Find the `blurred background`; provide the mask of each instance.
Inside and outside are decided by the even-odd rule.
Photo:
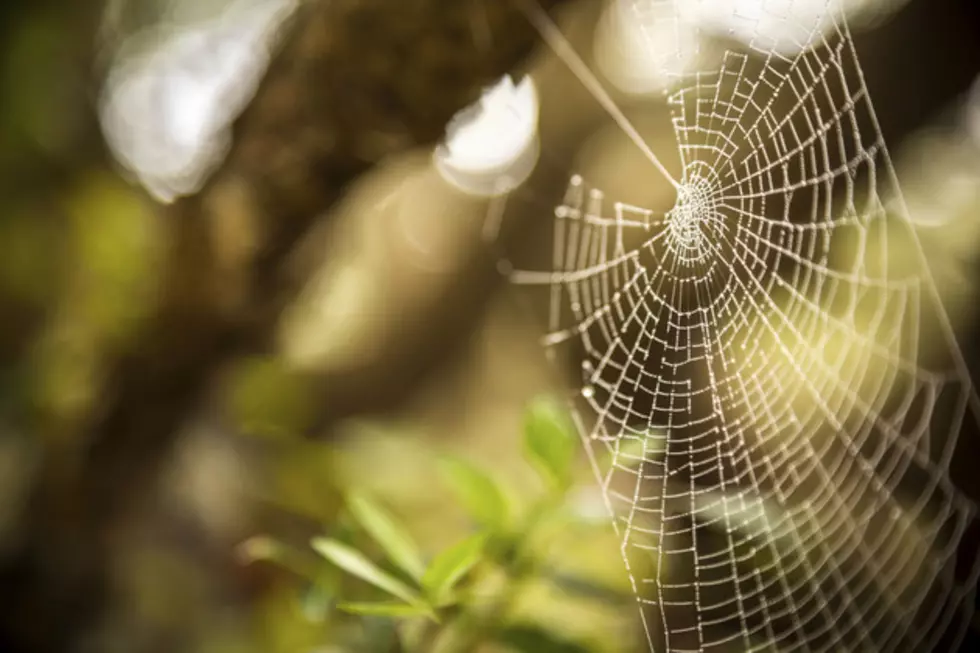
[[[403,148],[364,167],[341,197],[309,223],[287,266],[294,294],[262,285],[261,319],[274,324],[260,346],[236,341],[221,327],[211,339],[193,340],[204,316],[241,302],[235,266],[268,232],[249,227],[251,188],[262,166],[236,167],[240,185],[214,186],[240,132],[229,127],[250,105],[275,54],[300,32],[292,12],[310,10],[302,0],[110,0],[75,3],[36,0],[0,4],[0,598],[0,651],[322,652],[403,650],[385,618],[355,620],[334,610],[330,594],[254,542],[267,535],[307,560],[310,537],[352,529],[343,498],[352,488],[370,493],[405,525],[428,557],[470,532],[469,519],[439,480],[437,458],[451,453],[479,463],[524,505],[544,490],[521,449],[525,407],[532,397],[568,393],[538,345],[543,323],[498,273],[496,245],[503,194],[520,187],[519,227],[506,232],[519,248],[551,247],[531,229],[534,219],[550,220],[574,171],[604,188],[643,184],[642,161],[599,105],[548,47],[537,47],[500,87],[515,108],[503,132],[516,135],[486,156],[481,134],[449,125],[449,144]],[[973,0],[847,0],[846,5],[868,86],[912,214],[975,379],[980,366],[975,309],[980,268],[980,6]],[[592,526],[562,530],[539,555],[554,573],[519,586],[501,621],[526,626],[523,636],[471,650],[610,651],[644,650],[616,536],[607,528]],[[639,64],[612,2],[568,1],[557,14],[562,30],[660,152],[673,150],[673,133],[663,97],[664,67],[656,61]],[[200,290],[190,265],[185,283],[165,283],[185,261],[169,253],[205,241],[214,249],[216,289]],[[580,521],[592,524],[600,500],[584,458],[579,460],[569,496]],[[300,131],[262,153],[271,167],[300,154],[313,137]],[[130,390],[138,399],[126,412],[127,432],[146,436],[96,437]],[[223,217],[194,224],[185,213],[188,206]],[[325,88],[325,102],[342,107],[347,100],[341,88]],[[315,174],[294,182],[298,197],[321,181]],[[179,307],[172,320],[155,320],[165,302]],[[287,120],[290,94],[276,95]],[[93,497],[107,497],[112,509],[93,507]],[[370,50],[385,53],[385,44],[368,39]]]

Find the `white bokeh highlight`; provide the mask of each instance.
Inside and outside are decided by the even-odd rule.
[[[825,0],[610,0],[597,27],[594,43],[596,66],[619,91],[633,95],[645,95],[668,91],[680,77],[705,67],[706,39],[730,40],[760,52],[791,56],[813,47],[835,25],[834,16],[842,12],[859,23],[874,23],[901,6],[907,0],[834,0],[831,5]]]
[[[505,76],[494,86],[486,90],[479,101],[459,112],[447,127],[445,141],[436,148],[433,157],[436,168],[443,179],[452,186],[469,194],[488,197],[507,193],[519,186],[529,177],[537,162],[539,152],[538,129],[539,104],[537,91],[531,77],[526,76],[516,85],[510,76]]]
[[[251,100],[265,71],[280,27],[300,0],[233,0],[218,16],[202,21],[183,25],[160,27],[133,36],[121,47],[106,81],[101,100],[100,121],[108,144],[117,158],[155,198],[166,203],[199,190],[227,153],[231,143],[230,125]]]
[[[682,2],[676,3],[682,14],[682,20],[689,24],[697,25],[706,31],[733,38],[759,50],[789,55],[812,47],[824,32],[834,26],[835,11],[828,9],[827,0],[698,0],[694,2]]]
[[[697,35],[692,25],[678,23],[678,9],[674,0],[644,1],[634,3],[614,1],[608,5],[599,22],[594,43],[595,58],[598,69],[619,91],[633,95],[645,95],[667,90],[677,76],[693,71],[699,49]]]

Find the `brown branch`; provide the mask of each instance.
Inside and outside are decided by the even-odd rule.
[[[28,512],[23,548],[0,569],[0,649],[60,653],[76,649],[107,607],[112,534],[134,499],[149,492],[182,424],[199,406],[216,372],[235,355],[266,348],[281,311],[304,281],[288,264],[306,233],[340,199],[351,182],[384,157],[412,146],[435,143],[453,114],[478,97],[479,90],[519,64],[535,45],[536,34],[516,9],[502,0],[330,0],[304,4],[250,107],[235,125],[235,145],[224,165],[202,192],[167,209],[173,238],[156,311],[139,338],[139,345],[116,364],[104,410],[86,436],[87,451],[71,465],[45,463]],[[565,0],[539,0],[547,10]]]

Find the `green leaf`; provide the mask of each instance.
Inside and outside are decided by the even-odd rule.
[[[589,648],[581,644],[562,638],[556,634],[535,625],[514,625],[503,629],[496,634],[497,641],[513,651],[518,651],[522,653],[589,653]]]
[[[447,601],[452,590],[456,584],[481,558],[487,539],[487,534],[480,534],[466,539],[456,544],[438,555],[431,563],[422,580],[422,585],[431,601],[437,606]]]
[[[333,539],[318,537],[311,540],[311,546],[322,556],[345,571],[361,579],[410,604],[422,605],[421,597],[408,586],[379,568],[358,551]]]
[[[382,508],[366,496],[359,494],[351,494],[348,498],[347,504],[351,514],[364,529],[384,550],[389,559],[400,569],[418,582],[426,570],[417,546],[413,539],[403,527]]]
[[[507,502],[499,485],[485,472],[466,460],[450,457],[440,460],[440,468],[445,479],[471,517],[482,526],[496,530],[503,530],[506,526],[509,518]]]
[[[547,481],[559,488],[566,488],[570,482],[571,465],[575,454],[578,439],[565,412],[554,400],[543,398],[532,402],[526,410],[524,424],[524,433],[525,455]]]
[[[425,616],[435,619],[435,614],[428,606],[420,604],[397,602],[343,602],[336,605],[339,610],[352,614],[390,617],[395,618],[403,618]]]

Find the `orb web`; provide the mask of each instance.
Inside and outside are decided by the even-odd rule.
[[[809,2],[810,23],[790,25],[795,52],[783,41],[750,33],[744,50],[727,50],[716,68],[675,77],[668,98],[680,164],[674,205],[657,210],[619,202],[574,174],[552,215],[550,261],[536,269],[507,260],[511,282],[543,295],[548,314],[544,348],[558,360],[575,362],[573,412],[616,527],[651,651],[923,651],[956,649],[970,621],[977,575],[975,504],[954,484],[950,469],[959,444],[976,434],[977,398],[906,211],[845,21],[830,3],[814,14]],[[616,119],[625,120],[540,16],[531,13],[544,37]],[[787,2],[761,2],[768,24],[797,21]],[[623,0],[625,8],[641,12],[651,1]]]

